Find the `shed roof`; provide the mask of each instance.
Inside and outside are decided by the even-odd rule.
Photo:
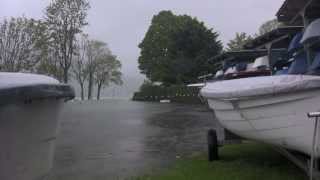
[[[223,53],[210,59],[209,61],[214,64],[217,68],[222,68],[222,67],[224,63],[235,64],[243,62],[246,63],[250,63],[254,62],[256,58],[264,56],[267,56],[269,52],[268,51],[267,49],[262,49],[254,50],[252,49],[250,50],[232,51]],[[271,51],[273,55],[277,54],[276,57],[276,59],[272,58],[269,60],[271,60],[270,63],[272,66],[276,63],[275,62],[279,60],[279,55],[287,54],[287,49],[272,49]]]
[[[218,62],[229,61],[233,61],[231,60],[237,59],[237,61],[241,62],[245,61],[245,62],[254,60],[255,58],[267,55],[268,53],[269,52],[265,49],[261,50],[248,50],[234,51],[226,52],[212,58],[211,61]]]
[[[304,26],[289,26],[285,27],[281,27],[270,32],[260,36],[256,38],[244,45],[244,48],[247,49],[258,49],[265,48],[265,45],[269,43],[273,42],[277,45],[273,46],[273,48],[287,48],[289,44],[292,37],[293,36],[299,32],[302,31],[303,27]]]
[[[320,1],[318,0],[286,0],[283,4],[279,10],[276,15],[279,21],[287,24],[294,25],[303,25],[303,20],[301,15],[300,14],[303,10],[307,10],[305,16],[311,19],[320,17],[320,9],[319,11],[320,5]]]

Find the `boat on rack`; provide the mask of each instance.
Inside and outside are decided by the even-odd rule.
[[[47,76],[19,73],[0,73],[0,145],[1,149],[0,154],[0,179],[7,180],[27,180],[44,179],[49,177],[53,162],[54,145],[57,135],[57,129],[59,117],[59,113],[65,101],[71,100],[75,96],[73,88],[65,84],[61,84],[56,80]]]
[[[215,114],[221,125],[230,131],[242,137],[282,146],[286,148],[300,151],[310,155],[311,147],[314,122],[307,119],[306,113],[313,111],[318,111],[320,106],[320,77],[316,76],[298,75],[282,75],[280,76],[272,76],[248,78],[217,82],[212,84],[208,83],[201,91],[202,95],[208,99],[208,104],[215,112]]]
[[[201,91],[202,96],[206,98],[210,107],[214,110],[216,116],[222,126],[228,130],[242,137],[278,146],[283,148],[300,152],[310,156],[313,152],[313,143],[315,122],[307,118],[307,113],[320,110],[320,69],[320,24],[319,13],[310,13],[306,12],[304,18],[309,20],[303,22],[312,22],[306,26],[305,31],[298,33],[291,39],[291,43],[288,47],[288,57],[286,62],[282,66],[278,67],[279,60],[269,59],[273,76],[268,76],[244,78],[219,81],[208,83]],[[311,1],[306,4],[306,11],[310,10],[314,7],[319,7],[319,1]],[[267,46],[270,53],[273,47],[274,40]],[[320,157],[320,151],[318,147],[314,155],[318,158]],[[267,56],[272,58],[272,53]],[[316,142],[319,147],[319,140]],[[284,14],[280,16],[284,19]]]

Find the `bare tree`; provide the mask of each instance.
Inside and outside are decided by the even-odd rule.
[[[121,64],[119,60],[117,60],[116,56],[114,56],[110,54],[103,54],[102,56],[97,59],[97,66],[94,76],[95,74],[95,81],[97,85],[97,98],[99,101],[100,97],[101,91],[105,86],[109,86],[111,84],[122,85],[123,83],[122,78],[121,80],[122,73],[120,72],[121,66]]]
[[[24,71],[33,71],[35,66],[40,60],[40,53],[37,42],[39,37],[42,32],[38,29],[40,22],[33,19],[28,19],[24,17],[5,19],[0,24],[0,65],[1,71],[15,72]]]
[[[88,98],[89,100],[92,99],[93,88],[94,84],[94,74],[97,68],[97,63],[100,58],[105,54],[111,54],[110,50],[108,48],[106,43],[100,41],[92,40],[89,43],[89,45],[87,51],[87,57],[88,63],[87,61],[88,80]]]
[[[87,55],[89,46],[89,42],[88,37],[87,35],[82,34],[79,39],[78,43],[77,44],[77,54],[73,63],[72,69],[75,79],[79,84],[81,89],[81,99],[84,100],[84,84],[88,77],[87,60]]]
[[[45,22],[41,22],[38,29],[42,32],[38,38],[37,45],[37,46],[40,51],[40,61],[36,68],[37,73],[43,74],[54,77],[60,81],[64,80],[63,79],[63,73],[61,67],[60,69],[59,56],[59,52],[57,46],[59,45],[51,43],[50,40],[50,32],[48,31],[48,27]]]
[[[76,35],[82,31],[82,28],[88,24],[86,20],[87,15],[87,11],[90,7],[90,6],[87,0],[51,0],[50,5],[46,9],[46,22],[50,30],[51,40],[53,44],[57,45],[57,47],[60,67],[62,68],[63,72],[63,81],[68,84],[69,74],[69,70],[72,64],[73,56],[75,52]]]
[[[63,81],[63,71],[61,67],[60,66],[60,61],[59,57],[58,52],[54,46],[53,47],[51,43],[50,46],[45,47],[45,44],[43,47],[43,54],[39,64],[37,67],[37,73],[43,74],[54,77],[60,81]]]

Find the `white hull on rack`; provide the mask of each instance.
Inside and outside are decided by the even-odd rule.
[[[288,75],[282,76],[274,76],[250,78],[226,81],[217,82],[209,84],[201,90],[202,95],[208,99],[209,106],[213,109],[219,122],[228,130],[242,137],[283,147],[289,149],[299,151],[306,154],[311,154],[313,134],[315,121],[307,118],[307,112],[320,111],[320,77],[314,76]],[[320,157],[320,152],[316,151],[316,156]]]

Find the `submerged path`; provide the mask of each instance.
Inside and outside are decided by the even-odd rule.
[[[100,102],[94,101],[69,103],[63,111],[62,118],[63,119],[60,123],[60,132],[56,146],[54,165],[54,180],[98,180],[121,179],[170,165],[177,158],[190,155],[195,152],[206,150],[206,133],[207,129],[214,127],[213,114],[204,107],[197,105],[162,104],[134,102],[122,100],[106,100]]]

